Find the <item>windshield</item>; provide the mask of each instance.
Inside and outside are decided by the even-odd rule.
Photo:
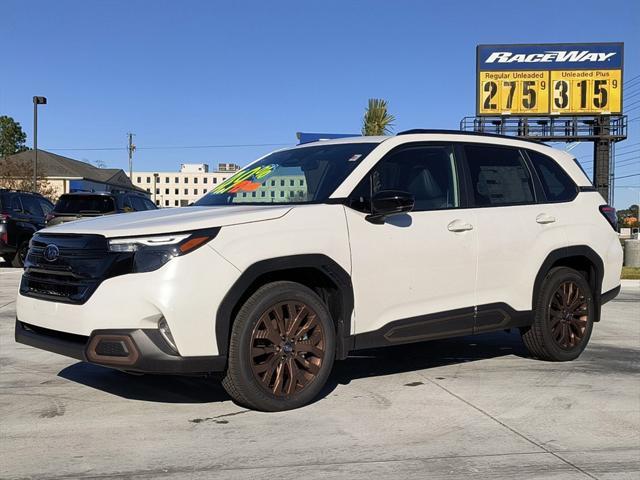
[[[197,201],[194,205],[201,206],[236,204],[292,204],[324,202],[362,160],[379,144],[375,143],[352,143],[344,144],[323,145],[291,149],[273,153],[241,170]]]
[[[87,214],[104,213],[112,212],[116,210],[114,201],[112,197],[104,195],[62,195],[56,204],[54,210],[57,213]]]

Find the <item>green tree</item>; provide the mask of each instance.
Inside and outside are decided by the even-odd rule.
[[[0,116],[0,158],[27,150],[25,143],[26,139],[26,135],[23,131],[21,125],[11,117],[3,115],[4,116]]]
[[[388,112],[388,104],[386,100],[373,98],[368,100],[368,106],[364,114],[362,130],[362,134],[366,136],[376,136],[390,134],[392,130],[393,124],[395,117]]]

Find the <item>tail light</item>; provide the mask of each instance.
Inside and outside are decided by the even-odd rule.
[[[8,241],[8,234],[7,229],[5,225],[10,217],[9,215],[5,214],[0,214],[0,241],[7,245]]]
[[[616,209],[608,205],[600,205],[599,210],[609,223],[616,232],[617,230],[617,218]]]

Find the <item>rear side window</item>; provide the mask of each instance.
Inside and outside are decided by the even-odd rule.
[[[41,198],[38,198],[38,201],[43,212],[45,216],[51,212],[53,208],[53,205],[47,201]]]
[[[570,201],[574,199],[577,193],[577,188],[575,184],[566,172],[552,159],[538,152],[532,151],[527,151],[528,154],[541,182],[546,198],[547,202],[557,202]]]
[[[535,203],[534,188],[530,173],[519,150],[514,148],[479,145],[466,145],[464,148],[470,171],[475,206],[493,206],[527,204]]]
[[[37,199],[30,195],[23,195],[21,199],[23,207],[23,209],[27,214],[35,216],[40,217],[44,216],[43,212]]]
[[[10,209],[16,212],[22,212],[23,210],[22,204],[18,195],[12,195],[11,198]]]
[[[113,198],[105,195],[62,195],[56,204],[54,210],[58,213],[70,213],[74,214],[91,213],[108,213],[116,210],[116,206]]]

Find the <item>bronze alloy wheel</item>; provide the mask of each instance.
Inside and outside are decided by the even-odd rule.
[[[553,339],[562,349],[571,349],[579,345],[585,335],[588,322],[588,305],[586,297],[576,282],[572,281],[564,281],[557,289],[553,295],[549,307],[549,312],[550,326]]]
[[[325,354],[326,346],[325,333],[315,311],[307,304],[297,301],[289,301],[275,304],[267,309],[261,316],[252,331],[250,357],[252,371],[262,387],[277,397],[289,396],[305,389],[318,376]]]

